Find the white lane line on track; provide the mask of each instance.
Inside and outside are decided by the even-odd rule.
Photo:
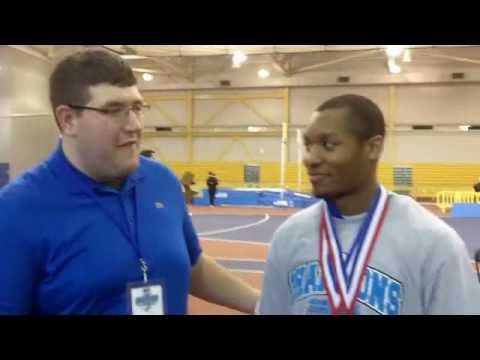
[[[260,225],[266,222],[270,219],[270,215],[269,214],[265,214],[265,216],[262,220],[252,223],[234,227],[210,231],[199,233],[198,234],[199,237],[206,236],[220,234],[221,234],[234,231],[241,230],[252,227]]]
[[[262,274],[263,276],[264,272],[263,271],[257,270],[250,270],[234,269],[228,269],[233,272],[245,273]]]

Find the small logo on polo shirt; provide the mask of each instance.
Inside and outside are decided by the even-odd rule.
[[[162,202],[155,202],[155,206],[157,209],[164,208],[164,206]]]

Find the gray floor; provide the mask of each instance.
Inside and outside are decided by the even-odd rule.
[[[480,247],[480,218],[445,218],[443,220],[453,227],[462,238],[466,244],[468,250],[473,260],[474,254]]]
[[[265,263],[263,262],[249,261],[219,260],[218,262],[227,268],[237,270],[259,271],[263,272],[265,267]]]

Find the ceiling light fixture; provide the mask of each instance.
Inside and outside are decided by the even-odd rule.
[[[406,49],[403,54],[403,62],[407,62],[408,63],[412,61],[411,55],[411,51],[410,49]]]
[[[248,58],[246,54],[242,52],[238,51],[237,51],[233,54],[232,59],[232,67],[235,68],[239,68],[247,59]]]
[[[268,78],[270,76],[270,72],[266,69],[263,68],[258,71],[258,77],[262,79]]]
[[[387,45],[385,50],[388,57],[391,58],[395,58],[399,56],[403,53],[405,46],[403,45]]]
[[[402,70],[400,66],[396,64],[394,59],[389,59],[388,62],[388,66],[389,72],[393,74],[397,74],[401,72]]]
[[[142,76],[144,81],[149,82],[153,80],[154,78],[154,76],[152,74],[148,73],[144,73]]]

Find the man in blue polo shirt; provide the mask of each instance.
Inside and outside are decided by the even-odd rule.
[[[203,253],[185,205],[180,184],[173,173],[158,162],[139,156],[143,116],[146,108],[131,68],[118,56],[101,50],[90,50],[74,54],[61,61],[55,68],[50,79],[50,101],[61,136],[58,146],[47,160],[18,178],[0,191],[0,314],[187,314],[188,293],[211,302],[253,314],[259,293]]]

